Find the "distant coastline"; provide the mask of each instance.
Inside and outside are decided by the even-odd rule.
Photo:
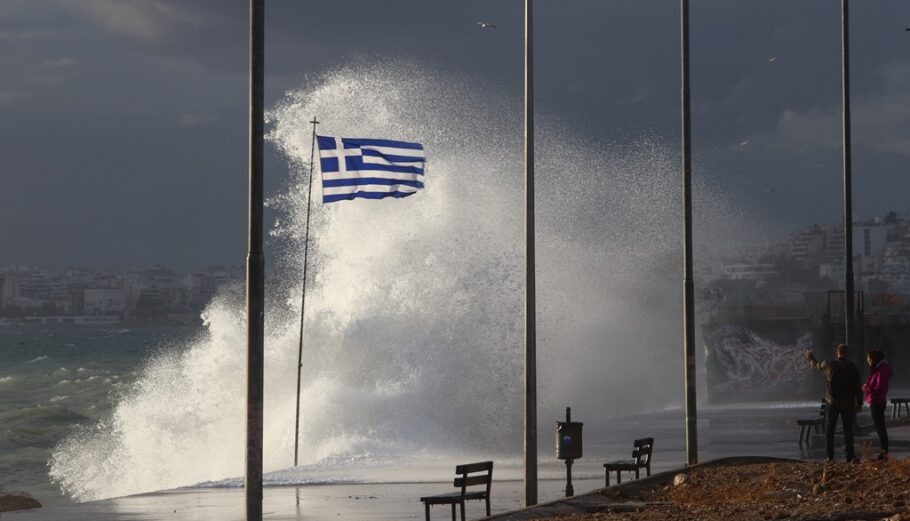
[[[73,325],[90,327],[95,326],[121,325],[126,326],[159,326],[172,325],[201,326],[203,322],[199,313],[170,313],[165,315],[149,318],[129,318],[125,319],[118,315],[59,315],[15,317],[0,317],[0,327],[41,326]]]
[[[241,293],[245,274],[244,266],[211,266],[187,272],[179,272],[165,266],[116,271],[102,268],[90,268],[55,270],[33,267],[0,267],[0,326],[44,325],[77,325],[81,326],[123,324],[172,325],[176,324],[202,325],[201,314],[208,304],[219,295],[229,292]]]

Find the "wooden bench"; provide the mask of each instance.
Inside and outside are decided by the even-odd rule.
[[[908,415],[910,415],[910,398],[891,398],[892,408],[892,413],[891,418],[897,418],[901,416],[902,408],[905,408]]]
[[[419,498],[425,505],[426,521],[430,521],[430,505],[450,504],[452,511],[452,521],[456,521],[456,505],[460,505],[461,520],[465,521],[465,501],[474,500],[486,500],[486,516],[490,516],[490,492],[492,477],[493,461],[487,461],[460,465],[456,466],[455,472],[454,487],[462,489],[458,492],[423,497]],[[468,490],[468,487],[478,486],[484,485],[484,490]]]
[[[653,447],[654,439],[650,437],[634,440],[634,446],[632,454],[632,460],[616,460],[604,464],[605,472],[605,483],[608,488],[610,485],[610,472],[616,471],[617,484],[621,483],[621,471],[635,472],[635,478],[639,480],[640,474],[640,469],[645,468],[647,472],[647,476],[651,476],[651,458]]]
[[[796,421],[797,425],[801,427],[799,442],[801,445],[804,441],[808,443],[813,430],[817,433],[824,433],[825,429],[826,403],[822,400],[818,416],[816,418],[808,419],[797,419]]]

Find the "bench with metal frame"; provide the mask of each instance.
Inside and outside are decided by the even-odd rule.
[[[818,416],[816,418],[808,419],[797,419],[796,421],[797,425],[801,428],[799,441],[800,445],[804,442],[808,444],[811,435],[813,430],[817,433],[825,433],[825,418],[827,409],[825,400],[822,400]]]
[[[430,521],[430,505],[450,504],[452,511],[452,521],[456,521],[456,505],[460,505],[461,520],[465,521],[465,502],[472,500],[484,500],[486,505],[486,516],[490,516],[490,493],[492,477],[493,461],[480,462],[460,465],[456,466],[455,472],[454,487],[462,489],[458,492],[423,497],[419,498],[425,505],[426,521]],[[468,490],[468,487],[478,486],[483,484],[484,490]]]
[[[891,419],[897,418],[901,416],[902,409],[905,409],[908,415],[910,415],[910,398],[891,398],[892,408]]]
[[[617,484],[621,483],[621,472],[624,471],[634,472],[637,480],[640,476],[640,468],[646,468],[647,476],[651,476],[651,460],[654,438],[649,437],[635,440],[632,455],[633,460],[616,460],[604,464],[605,474],[605,483],[608,488],[610,485],[610,473],[616,471]]]

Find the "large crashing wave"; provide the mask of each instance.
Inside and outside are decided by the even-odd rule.
[[[314,189],[302,389],[301,468],[294,471],[305,482],[308,467],[324,461],[380,461],[417,451],[519,454],[522,446],[524,257],[520,103],[476,79],[460,78],[413,65],[397,63],[351,67],[333,71],[288,96],[269,112],[270,142],[286,155],[292,168],[287,188],[270,202],[279,217],[273,227],[273,244],[282,252],[276,273],[266,274],[279,289],[269,295],[266,332],[265,471],[289,468],[293,459],[293,434],[307,164],[311,142],[309,119],[318,116],[322,135],[387,138],[423,142],[428,156],[426,189],[407,199],[345,202],[321,206],[318,179]],[[596,144],[539,113],[537,155],[538,365],[541,418],[559,418],[564,404],[590,416],[665,405],[677,400],[681,386],[678,159],[673,149],[649,138],[627,145]],[[221,298],[206,309],[208,335],[150,363],[132,389],[119,400],[110,418],[76,433],[56,448],[50,464],[52,478],[78,501],[168,488],[242,475],[245,432],[245,338],[242,303]],[[725,236],[725,210],[719,197],[701,192],[712,204],[701,220],[711,224],[712,239]]]

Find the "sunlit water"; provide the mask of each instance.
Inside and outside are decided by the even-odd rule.
[[[523,193],[520,101],[474,78],[455,78],[409,64],[373,64],[330,72],[289,95],[269,112],[270,142],[289,158],[288,186],[269,201],[280,217],[272,226],[272,243],[281,253],[277,271],[267,275],[280,289],[267,295],[264,466],[273,482],[296,483],[439,479],[438,470],[465,459],[499,458],[520,469],[523,399]],[[578,135],[543,109],[538,115],[537,176],[537,295],[539,410],[542,437],[570,404],[580,418],[606,420],[619,414],[679,406],[682,384],[681,354],[680,189],[676,144],[648,136],[613,145]],[[118,392],[111,413],[74,431],[53,450],[49,475],[65,492],[80,501],[202,483],[224,484],[243,473],[245,425],[245,332],[242,303],[225,297],[208,305],[205,333],[192,341],[181,340],[144,365],[134,381]],[[311,117],[318,116],[322,134],[418,141],[425,145],[428,161],[426,189],[408,199],[344,202],[322,207],[317,181],[312,219],[302,387],[301,465],[293,470],[295,400],[306,183]],[[700,252],[732,247],[746,235],[734,223],[743,222],[723,195],[698,184]]]

